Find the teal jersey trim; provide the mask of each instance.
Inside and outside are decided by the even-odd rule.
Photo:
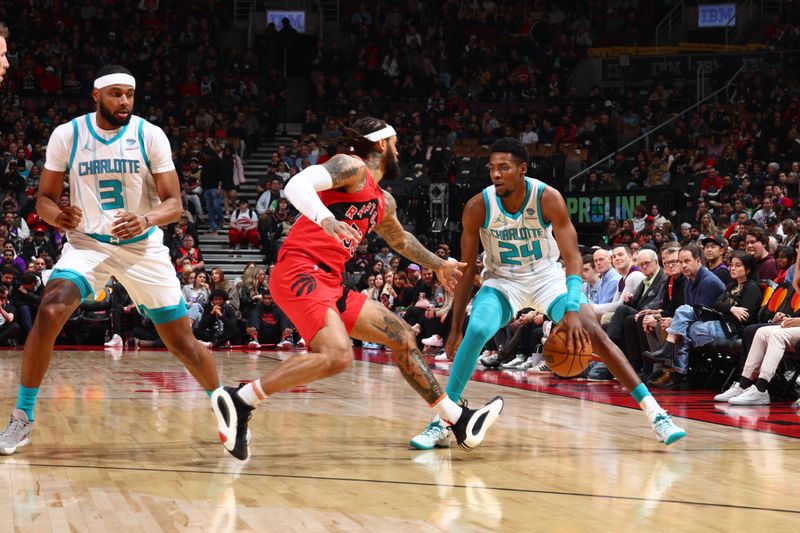
[[[97,134],[91,122],[90,118],[91,114],[86,114],[85,119],[87,126],[88,130],[93,137],[99,142],[105,145],[109,145],[115,142],[124,135],[127,130],[129,123],[123,126],[117,134],[107,141]]]
[[[485,220],[483,226],[484,229],[488,228],[490,221],[490,216],[491,210],[489,197],[487,189],[482,192],[485,205]]]
[[[148,170],[150,170],[150,162],[145,149],[143,131],[144,119],[139,118],[139,122],[137,130],[137,136],[141,153]]]
[[[121,240],[111,235],[98,234],[92,233],[86,233],[87,236],[104,243],[115,245],[123,245],[138,242],[147,239],[155,230],[155,226],[150,228],[144,233],[138,236],[128,239]]]
[[[515,220],[519,218],[525,210],[525,206],[527,205],[530,198],[531,193],[532,189],[530,182],[525,179],[526,193],[525,198],[520,209],[517,213],[513,214],[508,213],[505,209],[503,205],[500,197],[496,194],[496,201],[499,208],[501,212],[508,218]]]
[[[150,309],[143,305],[139,305],[138,307],[141,314],[150,318],[155,325],[171,322],[180,319],[187,315],[187,308],[185,302],[182,301],[174,306],[168,306]]]
[[[89,296],[95,297],[95,294],[91,285],[83,274],[71,269],[55,269],[49,279],[49,281],[56,279],[63,279],[71,282],[76,285],[80,292],[82,301],[86,300]]]
[[[73,140],[70,154],[69,163],[67,169],[67,173],[69,173],[73,166],[75,156],[77,151],[77,147],[79,139],[79,130],[78,126],[77,119],[72,119],[71,123],[73,127]]]
[[[551,223],[549,222],[545,222],[542,213],[541,205],[541,201],[542,195],[546,187],[546,184],[542,184],[538,187],[537,196],[537,215],[541,226],[546,229],[546,228],[550,227]]]

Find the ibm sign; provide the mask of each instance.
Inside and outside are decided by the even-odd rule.
[[[736,25],[736,4],[733,3],[729,4],[702,4],[698,6],[698,27],[703,28],[734,26]]]

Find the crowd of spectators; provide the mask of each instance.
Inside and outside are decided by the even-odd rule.
[[[585,146],[589,161],[613,153],[627,140],[647,132],[686,106],[688,91],[681,80],[656,79],[643,91],[641,86],[593,90],[582,96],[570,82],[576,65],[592,45],[645,44],[643,17],[658,17],[658,9],[642,10],[641,2],[446,2],[394,4],[382,1],[347,6],[342,19],[344,39],[318,42],[311,60],[312,91],[300,136],[277,148],[259,182],[256,202],[237,197],[248,157],[264,138],[273,136],[286,86],[272,52],[262,57],[249,50],[221,49],[214,36],[230,27],[230,10],[224,2],[88,2],[68,11],[60,2],[47,3],[48,12],[25,1],[4,2],[0,15],[13,29],[35,23],[40,32],[18,31],[9,42],[10,71],[0,90],[0,143],[3,149],[0,242],[4,247],[0,296],[0,344],[25,341],[47,276],[66,237],[40,220],[33,209],[47,141],[52,128],[89,109],[92,80],[97,67],[110,61],[125,64],[138,78],[136,112],[163,128],[172,143],[186,208],[180,222],[163,228],[197,337],[212,346],[271,344],[287,347],[304,343],[268,293],[269,272],[297,215],[282,193],[286,182],[309,165],[321,163],[345,147],[337,143],[344,125],[368,113],[387,119],[399,131],[405,180],[390,185],[401,198],[410,186],[431,178],[462,187],[456,156],[460,145],[488,144],[500,136],[516,136],[530,147]],[[741,75],[727,94],[680,117],[629,154],[620,152],[574,184],[583,192],[672,188],[685,192],[674,212],[663,212],[660,205],[639,205],[629,220],[610,220],[604,237],[593,244],[617,251],[607,261],[591,259],[585,272],[588,288],[612,271],[627,283],[611,283],[610,300],[596,303],[619,343],[627,342],[620,326],[630,316],[612,317],[626,307],[656,310],[657,289],[637,296],[634,281],[651,289],[650,276],[678,280],[674,258],[657,265],[665,253],[689,254],[695,272],[687,280],[704,268],[720,278],[724,294],[741,292],[742,276],[730,276],[730,266],[781,284],[791,280],[796,255],[800,174],[800,106],[796,81],[787,65],[767,63],[764,68]],[[347,266],[345,284],[403,316],[412,325],[421,344],[436,352],[447,338],[452,297],[441,288],[432,272],[394,256],[382,241],[366,239]],[[111,283],[106,300],[87,305],[82,311],[88,321],[106,313],[110,320],[110,344],[159,345],[154,326],[140,315],[119,283]],[[531,355],[546,333],[547,316],[524,309],[495,342],[503,357],[482,361],[536,370]],[[211,234],[227,228],[230,247],[260,247],[264,261],[251,264],[233,281],[203,259],[200,223],[207,221]],[[765,30],[765,42],[784,49],[796,33],[792,5],[786,17],[774,20]],[[453,234],[417,234],[442,257],[450,257]],[[685,352],[678,349],[680,364],[649,378],[680,387]],[[657,348],[663,339],[653,334],[654,344],[638,345],[637,355]],[[669,342],[688,337],[692,343],[690,323]],[[636,367],[644,373],[653,369],[641,356]],[[400,202],[418,214],[427,212],[412,202]],[[669,315],[661,313],[657,319],[667,332]],[[283,38],[272,27],[270,40]]]

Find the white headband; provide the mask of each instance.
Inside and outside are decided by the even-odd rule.
[[[94,88],[101,89],[113,85],[129,85],[135,89],[136,85],[136,82],[134,77],[128,74],[122,73],[114,73],[99,77],[94,82]]]
[[[381,140],[386,139],[392,136],[396,135],[396,131],[390,124],[381,129],[364,136],[367,139],[373,142],[377,142]]]

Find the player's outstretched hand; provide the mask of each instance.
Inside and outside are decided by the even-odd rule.
[[[363,236],[360,231],[345,222],[339,221],[332,217],[327,217],[320,222],[322,229],[331,236],[340,240],[350,240],[357,243],[360,242]]]
[[[443,287],[450,292],[454,291],[463,273],[460,269],[466,267],[466,263],[459,262],[453,259],[444,262],[444,265],[434,271]]]
[[[579,353],[584,353],[585,348],[590,345],[591,341],[587,332],[583,327],[579,318],[578,313],[567,312],[557,326],[550,332],[551,336],[562,329],[565,333],[566,339],[566,346],[567,352],[572,354]]]
[[[76,206],[68,206],[61,209],[61,213],[56,217],[55,225],[65,230],[74,230],[80,222],[82,218],[82,210]]]
[[[115,216],[115,220],[112,225],[111,231],[112,235],[122,240],[132,238],[141,234],[147,229],[148,225],[144,215],[125,212],[126,213],[118,212]]]

